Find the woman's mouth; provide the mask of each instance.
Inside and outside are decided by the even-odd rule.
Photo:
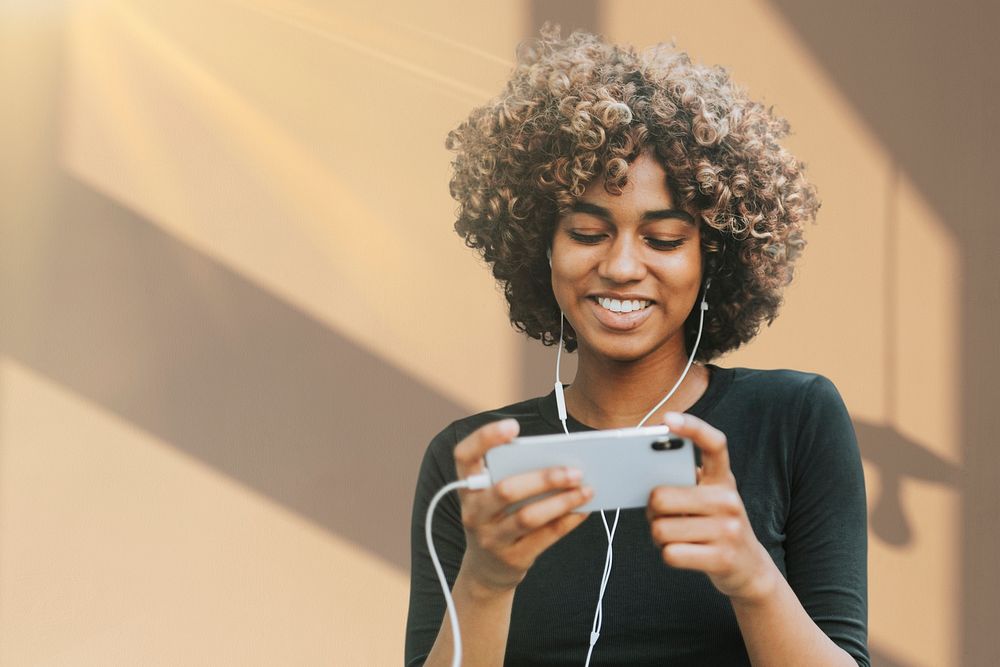
[[[599,305],[606,309],[616,313],[627,313],[644,309],[649,306],[651,302],[647,300],[622,300],[603,297],[593,297]]]
[[[597,296],[587,298],[591,303],[596,319],[607,328],[616,331],[629,331],[637,327],[648,318],[652,311],[651,305],[655,302],[647,300],[623,300]]]

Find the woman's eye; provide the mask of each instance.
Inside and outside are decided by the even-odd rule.
[[[649,246],[658,250],[668,250],[675,249],[682,245],[685,239],[667,240],[652,238],[647,238],[646,240]]]
[[[605,238],[605,234],[585,234],[570,230],[568,233],[571,239],[578,242],[588,244],[596,244],[600,242]]]

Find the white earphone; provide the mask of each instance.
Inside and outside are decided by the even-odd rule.
[[[589,667],[592,653],[600,634],[603,621],[603,599],[611,572],[613,556],[613,541],[621,509],[615,511],[613,523],[609,526],[605,512],[600,512],[608,543],[604,568],[599,590],[598,600],[593,621],[585,667]],[[707,293],[711,283],[711,277],[706,278],[699,309],[699,328],[692,351],[686,366],[680,377],[663,399],[646,414],[637,426],[640,427],[672,397],[687,375],[693,363],[702,336],[705,312],[708,310]],[[567,413],[563,386],[560,380],[560,371],[565,315],[560,311],[560,336],[558,345],[554,388],[559,419],[562,424],[565,433],[569,434],[567,423]],[[547,253],[551,268],[551,247]]]
[[[434,496],[430,502],[425,517],[425,538],[430,556],[444,596],[453,637],[452,667],[460,667],[462,660],[462,643],[458,617],[446,578],[433,544],[432,521],[435,509],[441,499],[450,491],[463,488],[472,489],[481,489],[489,487],[491,483],[488,471],[444,485]],[[609,526],[603,510],[601,514],[608,543],[605,565],[600,586],[585,665],[589,666],[593,650],[600,635],[603,619],[603,598],[610,576],[613,554],[612,544],[618,522],[620,510],[616,510],[613,524]],[[707,277],[700,306],[699,329],[687,366],[671,390],[637,425],[642,426],[675,392],[686,376],[694,360],[702,335],[705,313],[708,309],[707,292],[712,279]],[[559,418],[564,430],[568,434],[567,413],[563,388],[559,378],[565,316],[560,311],[560,334],[556,365],[555,393]],[[552,264],[551,247],[547,251],[550,268]]]

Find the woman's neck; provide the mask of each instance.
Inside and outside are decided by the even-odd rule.
[[[688,360],[682,351],[652,363],[648,360],[641,362],[620,362],[599,357],[581,349],[577,373],[572,384],[565,391],[568,412],[577,420],[595,428],[618,428],[635,426],[670,390],[681,376]],[[664,414],[669,411],[684,411],[691,407],[708,387],[709,371],[701,364],[692,364],[687,376],[670,399],[644,425],[662,424]]]

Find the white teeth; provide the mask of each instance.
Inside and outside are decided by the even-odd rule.
[[[646,300],[621,300],[602,297],[598,297],[597,300],[600,305],[606,309],[610,310],[617,313],[627,313],[647,308],[650,302]]]

